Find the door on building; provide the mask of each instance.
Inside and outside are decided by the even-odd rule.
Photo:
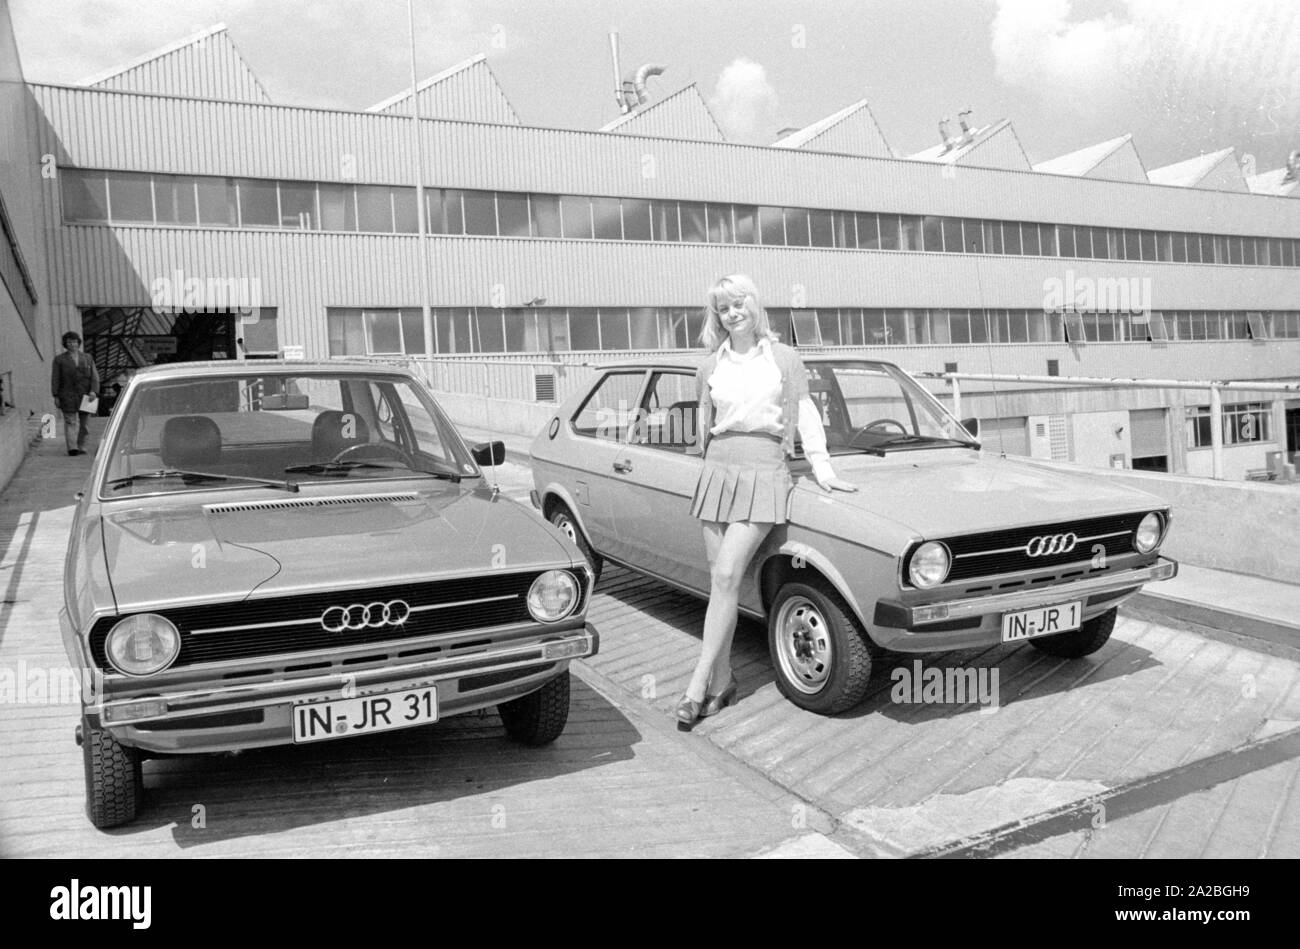
[[[1300,452],[1300,403],[1293,403],[1289,402],[1285,410],[1286,447],[1287,459],[1290,463],[1295,463]]]
[[[86,352],[91,355],[105,385],[109,385],[119,374],[157,363],[236,358],[235,311],[212,311],[181,313],[156,310],[149,307],[84,307],[82,311],[82,332]]]
[[[1167,420],[1167,410],[1163,408],[1130,411],[1130,425],[1132,460],[1132,469],[1169,472],[1169,446]]]
[[[980,440],[982,450],[1000,452],[1010,455],[1027,456],[1031,454],[1028,433],[1028,419],[1024,417],[1005,417],[1007,418],[980,419]]]

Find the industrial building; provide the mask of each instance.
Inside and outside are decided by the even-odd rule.
[[[596,130],[527,126],[481,54],[363,112],[275,104],[220,24],[73,86],[25,80],[4,0],[0,0],[0,375],[10,416],[49,412],[48,369],[65,329],[82,332],[104,378],[157,359],[410,355],[446,361],[608,359],[621,352],[695,347],[704,290],[719,275],[740,271],[756,278],[778,333],[801,346],[883,355],[910,370],[1161,379],[1295,380],[1300,368],[1300,153],[1285,167],[1245,177],[1231,148],[1148,169],[1131,134],[1032,165],[1010,121],[943,123],[932,149],[898,156],[865,101],[827,104],[831,114],[762,145],[729,143],[695,85],[666,91]],[[1199,390],[1086,388],[964,384],[963,405],[1009,451],[1094,464],[1211,475],[1209,398]],[[1222,476],[1241,479],[1300,448],[1300,397],[1244,390],[1223,397]],[[12,424],[0,440],[22,440]]]

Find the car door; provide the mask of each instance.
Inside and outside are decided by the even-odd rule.
[[[618,560],[625,560],[627,555],[615,531],[615,512],[617,504],[623,503],[624,480],[618,468],[620,453],[625,447],[647,375],[644,369],[607,371],[595,384],[568,422],[572,436],[572,463],[562,478],[577,505],[576,513],[595,551]]]
[[[690,515],[690,506],[702,463],[698,448],[696,381],[693,370],[654,370],[632,423],[627,441],[617,447],[612,465],[617,486],[613,511],[617,541],[627,563],[701,592],[709,590],[709,570],[700,522]]]

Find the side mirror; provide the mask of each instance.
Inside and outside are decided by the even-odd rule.
[[[978,439],[980,427],[978,418],[972,417],[961,420],[961,424],[969,433],[972,437]]]
[[[503,441],[497,439],[496,441],[480,443],[473,446],[471,452],[476,463],[482,466],[496,466],[504,463],[505,457],[505,446]]]

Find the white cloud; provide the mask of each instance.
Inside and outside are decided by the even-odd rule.
[[[731,141],[769,144],[775,131],[777,96],[767,79],[766,70],[762,65],[743,58],[737,58],[723,70],[708,104]]]
[[[998,0],[998,9],[992,25],[992,47],[999,77],[1013,85],[1032,87],[1066,87],[1082,92],[1104,88],[1107,82],[1141,67],[1149,50],[1147,25],[1110,15],[1074,22],[1069,21],[1072,9],[1070,0]]]

